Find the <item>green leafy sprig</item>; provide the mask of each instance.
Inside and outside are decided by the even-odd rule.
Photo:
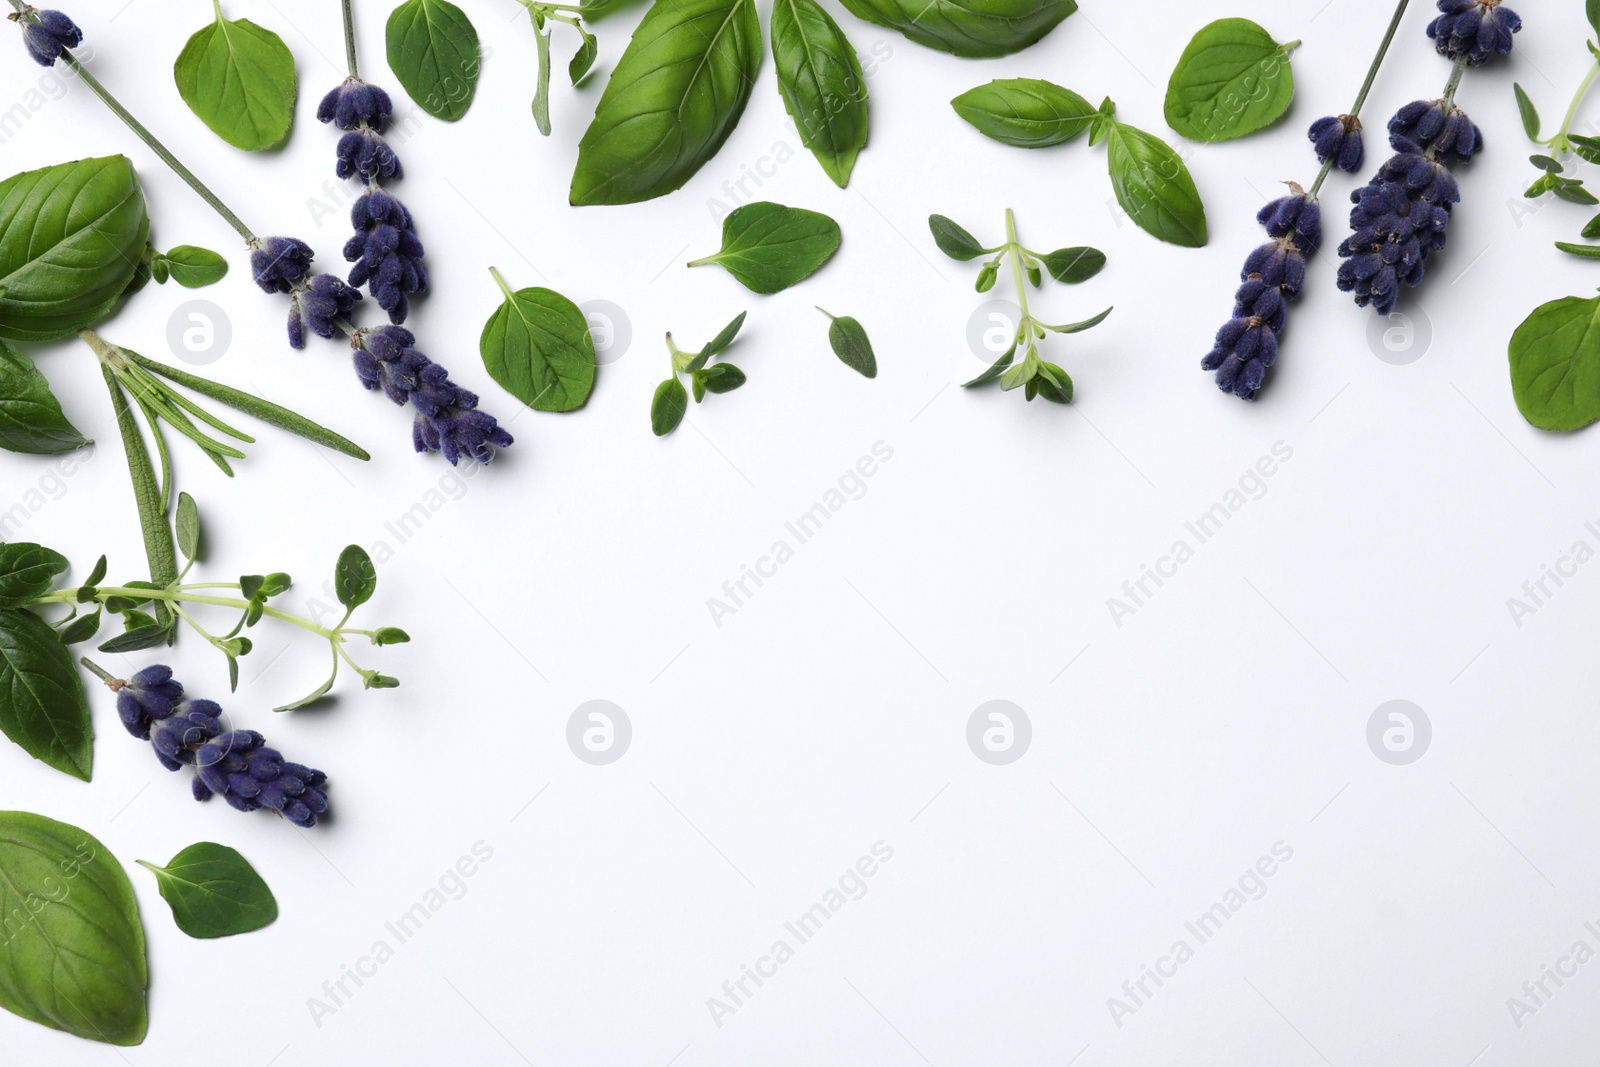
[[[742,386],[746,380],[744,372],[733,364],[723,361],[712,364],[710,360],[721,355],[734,341],[745,320],[746,313],[740,312],[715,338],[696,353],[685,352],[677,347],[670,332],[665,335],[671,359],[672,375],[658,386],[652,399],[651,420],[653,433],[659,437],[672,433],[681,422],[687,410],[688,393],[680,379],[680,375],[688,374],[696,404],[701,402],[707,393],[728,393]]]
[[[581,35],[581,44],[567,65],[571,86],[577,87],[590,71],[598,55],[598,40],[581,22],[587,10],[584,6],[531,0],[518,0],[527,11],[536,35],[538,60],[536,91],[531,105],[536,125],[542,135],[548,136],[551,132],[549,108],[551,67],[551,23],[562,23],[572,27]]]
[[[946,217],[934,214],[928,220],[936,244],[950,259],[968,261],[993,253],[993,258],[982,264],[975,286],[980,294],[993,288],[1003,266],[1009,264],[1020,314],[1010,347],[990,367],[963,387],[974,387],[998,380],[1003,391],[1022,387],[1027,401],[1039,397],[1058,404],[1070,403],[1075,392],[1071,377],[1058,365],[1040,359],[1037,344],[1049,333],[1072,334],[1097,326],[1113,311],[1110,307],[1085,321],[1053,326],[1034,317],[1029,310],[1027,289],[1041,287],[1044,271],[1060,282],[1074,285],[1096,276],[1106,263],[1104,254],[1090,247],[1070,247],[1043,254],[1027,249],[1019,243],[1013,211],[1008,208],[1005,213],[1006,241],[997,247],[983,247],[970,233]],[[1016,362],[1017,349],[1023,348],[1022,362]]]
[[[1534,103],[1520,84],[1514,84],[1515,97],[1524,130],[1530,141],[1546,150],[1530,155],[1530,161],[1541,173],[1523,194],[1531,199],[1550,193],[1565,201],[1587,206],[1600,205],[1600,200],[1583,185],[1582,179],[1567,175],[1567,167],[1574,155],[1584,162],[1600,164],[1600,138],[1572,133],[1572,127],[1581,104],[1600,72],[1600,49],[1595,40],[1586,40],[1586,44],[1593,62],[1572,97],[1559,128],[1549,137],[1541,138],[1541,121]],[[1557,248],[1567,253],[1587,258],[1600,257],[1600,249],[1567,242],[1557,242]],[[1600,40],[1600,3],[1591,2],[1586,5],[1589,21]],[[1600,237],[1600,215],[1596,215],[1582,230],[1582,236],[1591,239]]]

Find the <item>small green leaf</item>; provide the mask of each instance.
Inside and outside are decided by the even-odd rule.
[[[1055,280],[1068,284],[1080,283],[1095,276],[1104,268],[1106,261],[1105,254],[1091,247],[1072,247],[1055,250],[1044,257],[1044,266]]]
[[[859,322],[851,316],[837,317],[822,309],[817,308],[830,318],[829,340],[835,354],[847,366],[868,378],[875,378],[877,373],[876,357],[867,334]]]
[[[1591,27],[1595,29],[1597,35],[1600,35],[1600,0],[1586,0],[1586,15]]]
[[[1135,223],[1160,240],[1186,247],[1201,247],[1207,242],[1207,228],[1204,207],[1189,171],[1175,151],[1163,141],[1139,129],[1117,122],[1111,122],[1107,138],[1109,171],[1117,201]]]
[[[1569,202],[1587,206],[1593,206],[1600,202],[1595,196],[1582,186],[1581,182],[1574,181],[1561,183],[1553,191],[1558,198]]]
[[[746,317],[746,312],[741,312],[723,328],[716,337],[703,348],[700,354],[703,363],[703,359],[718,355],[730,347],[742,327]]]
[[[1028,263],[1025,268],[1025,272],[1029,282],[1035,290],[1042,285],[1042,273],[1038,265],[1034,263]]]
[[[705,377],[705,387],[708,392],[719,394],[730,392],[745,384],[746,376],[741,369],[731,363],[720,363],[707,369]]]
[[[945,216],[934,214],[929,216],[929,226],[935,241],[940,250],[950,258],[960,261],[968,261],[993,250],[982,247],[970,233]]]
[[[409,635],[402,629],[395,627],[383,627],[374,631],[372,638],[373,644],[381,646],[406,643],[410,641]]]
[[[681,382],[674,376],[659,385],[653,397],[651,411],[652,432],[659,437],[665,436],[673,432],[681,422],[687,410],[688,400],[687,391]]]
[[[491,377],[514,396],[537,411],[566,412],[582,407],[593,390],[597,359],[587,317],[571,300],[547,288],[526,288],[513,292],[500,276],[491,269],[506,298],[486,323],[480,338],[480,354]]]
[[[998,79],[969,90],[953,99],[951,103],[958,115],[986,136],[1003,144],[1026,148],[1047,147],[1070,141],[1089,129],[1097,113],[1092,105],[1076,93],[1047,81],[1031,78]]]
[[[1563,168],[1561,163],[1548,155],[1534,154],[1529,157],[1531,162],[1540,169],[1549,173],[1558,174],[1562,172]]]
[[[0,609],[0,731],[30,755],[52,767],[87,782],[92,774],[94,735],[87,700],[74,661],[59,636],[39,616],[25,609]],[[0,982],[0,1003],[4,1003],[4,985]],[[10,955],[0,951],[0,961]]]
[[[57,552],[36,544],[25,542],[0,543],[0,609],[23,607],[39,596],[49,591],[55,577],[68,569],[69,561]]]
[[[1578,135],[1569,133],[1568,140],[1574,152],[1582,159],[1587,162],[1600,164],[1600,138]]]
[[[598,43],[596,38],[580,25],[578,29],[583,38],[579,49],[569,62],[568,72],[571,85],[577,87],[592,67],[598,55]]]
[[[542,136],[548,136],[552,130],[549,111],[550,67],[550,31],[542,25],[540,17],[530,8],[530,15],[534,21],[538,59],[536,90],[531,106],[536,125]]]
[[[311,704],[322,698],[332,687],[337,677],[339,665],[339,656],[336,649],[333,654],[333,663],[332,670],[328,678],[318,687],[306,696],[287,704],[274,708],[274,712],[288,712]]]
[[[1055,326],[1046,325],[1043,329],[1062,334],[1071,334],[1081,332],[1097,325],[1106,319],[1114,308],[1108,308],[1089,319],[1070,324]]]
[[[911,40],[930,48],[968,58],[1005,56],[1036,43],[1078,8],[1075,0],[844,0],[845,8],[861,19],[898,30]]]
[[[342,605],[352,610],[370,599],[375,592],[377,581],[374,565],[366,551],[357,545],[351,544],[342,551],[336,564],[335,579],[335,589],[337,598]]]
[[[1600,245],[1583,245],[1567,242],[1555,242],[1555,247],[1564,252],[1581,258],[1600,259]]]
[[[199,554],[201,529],[197,506],[191,496],[186,492],[180,492],[176,509],[176,539],[178,547],[186,559],[196,560]]]
[[[998,275],[998,265],[991,261],[983,264],[975,281],[975,288],[977,292],[982,293],[991,290],[996,283]]]
[[[1581,232],[1581,236],[1588,239],[1593,239],[1600,238],[1600,214],[1596,214],[1586,225]]]
[[[175,63],[174,74],[180,94],[193,112],[216,134],[233,146],[249,151],[267,150],[285,141],[291,129],[296,99],[296,79],[293,55],[278,35],[245,19],[225,20],[219,10],[214,22],[192,35]]]
[[[185,288],[202,288],[222,280],[228,272],[228,261],[216,252],[203,248],[187,245],[180,245],[165,253],[157,260],[169,268],[172,279]]]
[[[98,646],[98,650],[104,653],[115,654],[146,650],[166,643],[172,627],[153,623],[132,628]]]
[[[740,206],[724,218],[722,248],[718,253],[689,262],[690,267],[714,263],[722,266],[747,288],[761,294],[777,293],[809,277],[832,257],[839,247],[841,235],[837,222],[822,213],[763,201]]]
[[[1535,107],[1531,99],[1518,83],[1514,83],[1514,94],[1524,130],[1528,138],[1533,141],[1538,141],[1540,129],[1540,120]],[[1600,0],[1592,1],[1600,4]]]
[[[67,645],[79,643],[93,638],[98,631],[102,616],[101,611],[98,607],[94,612],[79,617],[68,624],[59,631],[59,636],[62,643]]]
[[[399,680],[393,677],[374,672],[364,677],[364,687],[370,689],[389,689],[398,688],[400,684]]]
[[[84,447],[89,443],[65,416],[47,381],[27,356],[0,339],[0,448],[15,452],[33,454],[58,454]],[[0,297],[5,288],[0,285]]]
[[[1030,384],[1033,388],[1032,393],[1051,402],[1064,405],[1071,402],[1073,395],[1073,384],[1071,379],[1062,368],[1052,363],[1040,361],[1038,375]]]
[[[1001,377],[1011,365],[1014,359],[1018,341],[1013,340],[1011,347],[983,372],[972,380],[963,383],[964,388],[982,385]]]
[[[264,575],[245,575],[240,577],[239,582],[241,594],[246,599],[253,599],[260,593],[265,581]]]
[[[269,887],[242,855],[230,847],[203,841],[182,850],[164,867],[141,860],[136,862],[156,875],[161,895],[170,906],[176,926],[192,938],[209,939],[247,933],[269,925],[278,917],[278,906]]]
[[[170,272],[167,262],[160,258],[150,261],[149,268],[152,279],[159,285],[163,285],[169,280]]]
[[[280,594],[286,591],[291,587],[292,581],[288,574],[281,572],[272,572],[265,576],[260,591],[262,595],[269,598]]]
[[[1600,419],[1600,297],[1567,297],[1546,303],[1535,309],[1513,333],[1508,350],[1513,393],[1518,407],[1529,423],[1543,430],[1573,431]]]
[[[448,0],[406,0],[394,9],[386,25],[387,58],[392,71],[416,104],[435,117],[451,122],[461,118],[470,107],[481,70],[479,37],[466,13]]]
[[[696,369],[690,373],[690,389],[694,400],[697,404],[703,401],[706,394],[706,383],[708,376],[706,371]]]
[[[1246,18],[1224,18],[1202,28],[1188,44],[1170,78],[1164,104],[1165,117],[1172,128],[1189,139],[1208,143],[1238,138],[1271,126],[1286,112],[1294,96],[1294,80],[1288,56],[1293,45],[1280,45],[1264,28]]]
[[[89,587],[97,586],[104,579],[108,568],[106,555],[101,555],[92,569],[84,584]]]

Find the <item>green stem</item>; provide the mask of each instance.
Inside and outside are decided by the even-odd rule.
[[[1600,73],[1600,59],[1591,67],[1572,99],[1561,126],[1556,135],[1544,143],[1553,149],[1565,150],[1569,144],[1567,137],[1580,105],[1589,90]]]
[[[496,283],[508,300],[514,300],[515,294],[496,267],[490,266],[489,270]]]
[[[359,78],[358,62],[355,43],[355,36],[352,6],[352,0],[341,0],[345,46],[349,76],[353,79]]]
[[[1021,315],[1021,320],[1018,325],[1018,338],[1020,342],[1025,331],[1029,350],[1033,349],[1033,336],[1031,328],[1031,318],[1027,301],[1025,280],[1022,268],[1023,249],[1018,240],[1013,210],[1008,207],[1005,212],[1007,244],[1006,249],[1009,254],[1013,278],[1016,289]]]
[[[1444,103],[1448,106],[1453,104],[1455,95],[1460,83],[1468,62],[1468,52],[1462,52],[1454,62],[1451,74],[1446,84],[1443,96]]]
[[[1318,193],[1323,183],[1333,168],[1335,157],[1329,157],[1323,164],[1315,180],[1307,193],[1308,197],[1313,200],[1317,199]]]
[[[134,392],[133,397],[144,416],[156,443],[160,466],[160,488],[158,504],[159,509],[164,515],[169,508],[172,478],[170,454],[160,427],[160,418],[145,399]]]
[[[159,586],[169,586],[178,579],[178,571],[173,534],[164,509],[160,505],[160,495],[148,450],[133,417],[127,398],[112,369],[102,362],[101,370],[112,399],[114,411],[123,441],[142,529],[143,538],[152,582]],[[66,595],[75,597],[76,591],[68,590]]]
[[[1371,64],[1349,115],[1358,116],[1399,26],[1410,0],[1399,0],[1376,54]]]
[[[245,610],[251,602],[242,598],[204,595],[191,592],[194,587],[180,586],[160,589],[114,586],[101,586],[96,589],[96,599],[102,602],[109,597],[119,596],[135,599],[160,601],[164,604],[199,604]],[[268,605],[262,608],[263,615],[291,624],[331,641],[341,636],[342,631],[328,628],[307,619]],[[74,602],[77,595],[77,589],[67,589],[45,594],[29,602],[34,605]],[[238,588],[234,585],[227,588]]]

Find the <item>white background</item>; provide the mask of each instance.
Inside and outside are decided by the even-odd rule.
[[[282,568],[298,580],[285,603],[307,612],[344,543],[389,547],[365,620],[408,628],[413,645],[357,653],[405,684],[366,694],[342,677],[334,702],[287,717],[268,710],[317,684],[326,655],[296,630],[264,624],[231,699],[221,658],[188,634],[170,658],[188,688],[331,777],[335,818],[311,832],[190,800],[186,784],[123,734],[104,690],[92,694],[100,740],[92,786],[5,750],[0,802],[83,826],[129,866],[150,938],[151,1034],[142,1048],[113,1051],[0,1015],[5,1064],[525,1063],[651,1067],[750,1064],[1555,1064],[1592,1051],[1600,964],[1588,964],[1518,1028],[1506,1004],[1600,920],[1595,640],[1600,564],[1587,564],[1519,627],[1506,603],[1600,521],[1599,430],[1558,437],[1529,428],[1512,404],[1505,341],[1533,306],[1600,284],[1594,267],[1555,252],[1590,213],[1519,196],[1533,176],[1510,85],[1520,80],[1553,126],[1588,64],[1581,3],[1529,5],[1512,59],[1468,73],[1458,101],[1485,130],[1488,150],[1465,170],[1449,247],[1387,325],[1334,290],[1334,256],[1316,260],[1260,402],[1222,396],[1199,368],[1278,181],[1315,175],[1306,125],[1348,107],[1391,9],[1383,0],[1091,3],[1022,55],[978,62],[938,54],[833,9],[872,71],[872,140],[843,192],[800,147],[766,65],[738,131],[683,191],[636,207],[570,209],[565,199],[578,139],[641,8],[600,20],[600,75],[576,92],[555,77],[552,137],[532,126],[534,36],[512,0],[464,0],[490,51],[472,110],[453,126],[422,116],[399,149],[435,286],[411,320],[422,344],[509,425],[517,445],[471,479],[409,449],[409,416],[358,387],[342,343],[286,349],[282,301],[254,290],[236,237],[79,85],[39,109],[3,148],[6,171],[125,151],[141,172],[159,246],[194,242],[227,251],[234,272],[203,293],[151,286],[102,329],[112,341],[169,361],[168,320],[195,297],[227,309],[233,344],[206,372],[300,408],[372,449],[365,465],[266,430],[232,481],[177,443],[178,475],[207,520],[207,579]],[[1252,16],[1296,50],[1297,100],[1283,124],[1239,143],[1185,147],[1212,233],[1201,251],[1159,244],[1115,210],[1101,147],[1014,150],[981,138],[945,102],[990,77],[1041,76],[1118,104],[1120,118],[1182,144],[1161,119],[1165,80],[1191,33],[1220,15]],[[331,180],[335,134],[313,120],[316,100],[344,76],[333,0],[228,0],[224,9],[280,31],[297,56],[302,88],[295,133],[284,151],[251,157],[222,144],[182,106],[169,71],[183,40],[210,16],[203,0],[77,0],[97,73],[260,232],[301,235],[336,269],[347,226]],[[1110,256],[1102,276],[1033,298],[1051,322],[1117,308],[1101,328],[1046,344],[1078,386],[1070,409],[955,386],[982,366],[966,342],[976,268],[937,255],[924,220],[939,211],[994,243],[1009,205],[1032,248],[1091,243]],[[578,414],[523,413],[483,372],[477,334],[499,300],[489,268],[624,309],[633,337]],[[97,452],[17,534],[136,578],[144,562],[115,424],[87,348],[30,349]],[[756,297],[717,269],[681,266],[718,246],[715,204],[747,170],[770,174],[746,195],[827,211],[843,225],[844,247],[818,276],[779,296]],[[181,936],[136,858],[162,861],[197,839],[241,848],[277,891],[282,917],[261,934],[209,943]],[[731,356],[750,384],[695,409],[670,439],[650,436],[648,401],[669,367],[662,332],[697,346],[744,308],[751,316]],[[864,489],[719,628],[706,605],[880,441],[894,451]],[[894,850],[866,887],[719,1027],[707,1006],[879,840]],[[1294,857],[1134,1014],[1115,1021],[1107,1005],[1280,840]],[[1116,625],[1106,605],[1281,442],[1293,456],[1138,612]],[[1422,33],[1432,6],[1414,2],[1367,106],[1369,173],[1397,106],[1440,91],[1449,69]],[[359,960],[479,841],[494,856],[331,1015],[310,1003]],[[1017,763],[990,767],[967,747],[967,718],[990,699],[1014,700],[1032,721],[1032,745]],[[592,698],[625,708],[634,740],[617,763],[590,767],[567,746],[567,718]],[[1434,729],[1423,759],[1394,767],[1368,749],[1367,720],[1395,698],[1418,704]],[[866,324],[882,368],[866,382],[831,356],[817,303]],[[360,52],[369,74],[404,99],[382,61],[386,3],[358,0]],[[12,455],[0,467],[0,506],[23,500],[53,462]],[[45,74],[8,43],[0,105],[24,100]],[[1329,252],[1341,237],[1350,175],[1325,186]],[[420,502],[430,517],[403,543],[387,526]]]

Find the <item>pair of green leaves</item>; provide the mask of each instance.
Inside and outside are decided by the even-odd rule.
[[[272,149],[285,141],[292,127],[297,88],[294,58],[280,36],[245,19],[229,20],[224,17],[218,0],[213,0],[215,21],[191,36],[174,64],[174,77],[185,104],[215,133],[230,145],[249,151]]]
[[[547,288],[532,287],[513,291],[494,267],[490,270],[505,297],[501,305],[486,323],[480,338],[480,352],[486,368],[497,383],[534,410],[565,412],[582,407],[593,390],[597,359],[588,320],[580,308],[564,296]]]
[[[651,413],[652,432],[659,437],[671,434],[680,424],[688,407],[688,392],[680,380],[680,375],[689,374],[696,403],[702,402],[706,393],[724,393],[733,391],[745,383],[747,377],[737,366],[726,362],[711,364],[710,360],[721,355],[732,345],[745,320],[745,313],[741,312],[712,340],[696,353],[685,352],[677,348],[670,333],[665,336],[672,363],[672,376],[660,384],[653,395]]]
[[[899,31],[914,42],[962,57],[977,58],[1005,56],[1034,44],[1078,8],[1075,0],[843,0],[845,7],[859,18]]]
[[[22,173],[0,182],[0,341],[49,341],[63,337],[104,317],[115,306],[135,276],[148,242],[149,223],[144,200],[130,161],[121,155],[76,161]]]
[[[389,66],[412,100],[432,116],[448,121],[460,119],[470,107],[481,71],[479,36],[468,16],[450,0],[406,0],[392,12],[386,26],[386,47]]]
[[[13,542],[0,544],[0,730],[27,753],[51,767],[87,782],[92,777],[94,736],[86,696],[70,653],[54,629],[26,606],[50,590],[56,576],[68,570],[66,558],[38,544]]]
[[[986,136],[1008,145],[1026,148],[1048,147],[1070,141],[1088,131],[1091,145],[1105,142],[1112,186],[1118,202],[1135,223],[1158,239],[1185,247],[1201,247],[1207,242],[1207,226],[1204,207],[1192,178],[1181,157],[1161,139],[1115,119],[1115,107],[1108,97],[1098,108],[1090,108],[1083,96],[1041,79],[1003,79],[970,90],[951,101],[958,114]]]
[[[757,202],[737,208],[723,220],[722,246],[719,252],[687,263],[691,267],[718,263],[747,288],[759,294],[775,294],[809,277],[832,257],[841,243],[841,230],[835,221],[822,213],[766,202]]]
[[[1257,132],[1277,122],[1287,111],[1294,96],[1294,81],[1288,55],[1300,42],[1280,44],[1259,24],[1244,18],[1226,18],[1212,22],[1198,31],[1184,50],[1170,78],[1164,102],[1164,113],[1169,126],[1182,135],[1197,142],[1223,142]]]
[[[1570,297],[1545,303],[1530,314],[1512,335],[1508,351],[1514,398],[1521,413],[1536,428],[1555,431],[1574,431],[1600,419],[1600,297]]]
[[[268,885],[248,861],[236,850],[220,844],[201,842],[183,849],[164,867],[142,860],[136,861],[155,875],[160,893],[169,906],[176,924],[183,933],[198,939],[212,939],[252,932],[271,924],[278,916],[278,905]]]
[[[206,287],[222,280],[228,272],[228,264],[225,258],[212,250],[190,245],[180,245],[163,254],[148,247],[144,266],[157,284],[164,284],[170,279],[185,288],[194,289]]]

